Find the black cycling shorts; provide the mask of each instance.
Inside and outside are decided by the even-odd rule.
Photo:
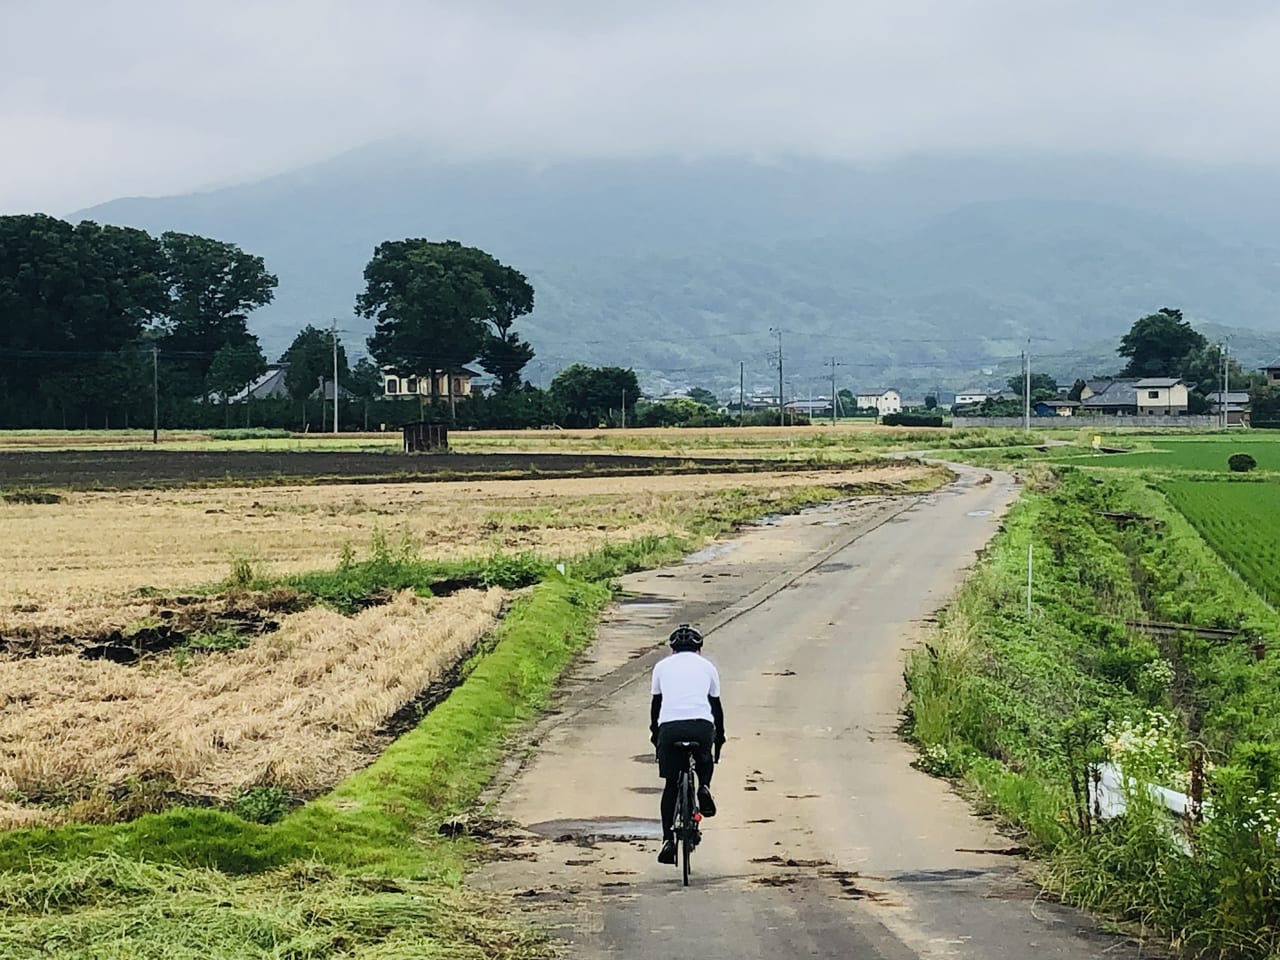
[[[658,727],[657,755],[660,775],[664,780],[678,776],[684,766],[684,752],[674,747],[675,743],[683,741],[696,742],[700,745],[695,751],[695,757],[701,781],[710,780],[709,772],[713,764],[713,749],[715,737],[715,725],[711,721],[699,719],[667,722]]]

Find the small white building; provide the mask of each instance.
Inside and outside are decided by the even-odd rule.
[[[1137,395],[1139,415],[1154,415],[1175,416],[1186,415],[1188,408],[1188,384],[1179,378],[1143,378],[1135,384]]]
[[[997,400],[1000,399],[1000,391],[994,391],[972,388],[963,391],[957,392],[954,405],[957,406],[965,406],[979,404],[989,399]]]
[[[383,369],[383,395],[391,398],[424,397],[429,399],[432,395],[432,378],[426,375],[403,375],[389,369]],[[472,382],[481,376],[477,371],[464,367],[459,367],[449,371],[439,371],[435,373],[436,387],[439,397],[443,400],[451,394],[456,399],[468,397],[473,393]]]
[[[856,394],[856,404],[861,409],[875,408],[880,416],[902,412],[902,399],[899,391],[893,388],[871,388],[860,391]]]

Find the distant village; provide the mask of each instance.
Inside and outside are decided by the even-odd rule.
[[[1030,405],[1030,416],[1038,418],[1094,417],[1178,418],[1190,417],[1190,396],[1194,385],[1177,377],[1111,377],[1084,380],[1065,386],[1056,383],[1052,396],[1037,396]],[[855,392],[840,390],[834,399],[836,417],[884,417],[906,412],[949,411],[954,418],[979,418],[1023,417],[1024,400],[1019,392],[972,388],[950,394],[940,391],[921,400],[906,400],[897,388],[876,386]],[[1251,416],[1251,396],[1247,390],[1212,391],[1206,395],[1208,407],[1201,415],[1231,425],[1249,425]],[[814,418],[832,417],[833,397],[821,396],[802,399],[788,399],[782,407],[788,413]],[[778,411],[779,401],[777,394],[755,393],[745,396],[742,406],[747,412]],[[1263,369],[1268,386],[1280,387],[1280,359]],[[688,390],[677,390],[652,399],[658,403],[690,397]],[[722,413],[734,414],[740,409],[735,395],[719,406]]]

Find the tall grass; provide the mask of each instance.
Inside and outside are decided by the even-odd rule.
[[[1247,958],[1269,958],[1280,946],[1280,862],[1275,855],[1280,819],[1280,669],[1274,659],[1255,662],[1248,643],[1220,646],[1185,638],[1158,642],[1124,626],[1127,619],[1150,619],[1237,626],[1274,641],[1280,638],[1280,619],[1234,577],[1158,492],[1132,477],[1095,478],[1069,471],[1048,489],[1030,493],[1015,507],[979,569],[908,664],[909,732],[922,747],[920,766],[941,775],[961,777],[1046,860],[1045,883],[1069,899],[1162,932],[1188,952]],[[1129,814],[1100,824],[1081,795],[1087,769],[1116,750],[1108,731],[1125,722],[1140,724],[1154,713],[1172,718],[1176,738],[1167,756],[1125,754],[1126,769],[1153,783],[1189,768],[1193,757],[1206,751],[1212,763],[1205,787],[1212,818],[1204,824],[1177,824],[1140,789],[1131,790]],[[1034,543],[1036,562],[1032,614],[1025,613],[1027,546]],[[1105,514],[1127,511],[1159,521],[1117,524]],[[1184,781],[1160,784],[1187,790]]]

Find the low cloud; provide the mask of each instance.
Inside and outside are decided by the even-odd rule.
[[[0,121],[7,147],[0,155],[0,211],[67,210],[122,194],[175,192],[263,175],[383,138],[421,138],[443,157],[526,157],[532,160],[619,155],[797,155],[866,160],[937,151],[1150,155],[1213,165],[1280,160],[1280,115],[1272,101],[1280,82],[1280,9],[1257,1],[1211,7],[1191,0],[1039,0],[868,1],[658,0],[644,4],[603,0],[284,0],[191,5],[149,0],[86,4],[65,0],[0,0]]]

